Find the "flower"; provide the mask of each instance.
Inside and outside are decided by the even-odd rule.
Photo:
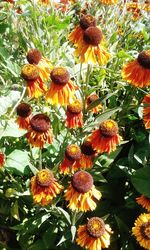
[[[28,129],[31,117],[32,108],[31,107],[29,104],[23,102],[19,104],[16,109],[18,117],[17,117],[16,121],[19,126],[20,129],[26,129],[26,130]]]
[[[68,174],[73,173],[78,170],[78,165],[77,167],[76,161],[80,159],[81,154],[81,150],[80,149],[77,145],[73,144],[69,145],[68,145],[65,151],[65,154],[63,162],[60,164],[59,168],[61,173],[65,175]]]
[[[142,102],[144,103],[143,113],[143,117],[144,123],[146,129],[150,129],[150,94],[147,94],[144,98]]]
[[[89,15],[82,15],[80,19],[80,25],[79,25],[70,33],[68,37],[69,41],[73,43],[75,45],[79,45],[77,44],[81,42],[79,41],[83,39],[84,29],[85,31],[88,27],[95,26],[96,26],[96,21],[95,17],[92,17],[94,16],[87,14]]]
[[[37,1],[41,4],[47,5],[50,5],[51,1],[52,0],[39,0]]]
[[[51,202],[56,196],[58,194],[63,190],[63,186],[59,184],[58,183],[54,177],[52,172],[51,171],[47,169],[42,169],[44,170],[40,170],[36,175],[37,176],[33,176],[31,180],[31,191],[33,198],[34,202],[37,203],[41,204],[43,206],[50,204]]]
[[[41,96],[47,89],[47,88],[41,78],[39,74],[39,70],[38,69],[35,65],[31,64],[27,64],[23,66],[21,71],[21,75],[26,82],[27,86],[27,89],[29,97],[33,97],[37,98]]]
[[[70,104],[75,98],[74,93],[77,88],[70,79],[70,77],[69,73],[65,68],[61,67],[55,67],[51,72],[51,79],[52,81],[50,85],[50,89],[48,91],[46,95],[46,99],[53,105],[55,104],[66,105]]]
[[[103,219],[102,219],[98,217],[91,217],[85,225],[80,225],[77,231],[77,238],[76,240],[77,244],[86,249],[91,250],[100,250],[103,248],[108,248],[110,244],[110,234],[112,234],[112,231],[109,225],[104,223]]]
[[[132,231],[133,235],[137,238],[136,239],[140,245],[142,247],[149,250],[150,248],[150,214],[149,214],[144,213],[140,215],[136,220],[134,224],[134,228],[133,226]]]
[[[110,119],[111,120],[107,120],[101,123],[100,124],[99,129],[95,130],[88,138],[88,141],[90,141],[94,150],[99,153],[103,153],[105,152],[109,153],[116,150],[116,145],[119,144],[122,138],[119,134],[118,131],[118,126],[116,122]]]
[[[37,68],[39,72],[39,75],[43,82],[46,82],[49,78],[50,73],[52,69],[52,66],[48,58],[43,57],[40,51],[36,49],[30,49],[27,54],[27,56],[26,56],[29,63],[30,64],[34,64]]]
[[[88,96],[86,101],[87,107],[91,104],[95,102],[95,101],[99,99],[98,95],[96,94],[92,94]],[[95,106],[95,107],[90,109],[89,111],[95,114],[96,114],[102,111],[102,104],[101,103]]]
[[[72,176],[71,182],[68,188],[65,192],[65,198],[68,203],[67,207],[68,207],[72,210],[87,212],[88,211],[93,211],[96,207],[95,199],[96,200],[100,200],[101,196],[102,196],[100,192],[96,189],[93,183],[93,177],[87,172],[82,170],[77,172]]]
[[[127,11],[134,13],[133,14],[133,20],[137,20],[141,15],[141,5],[137,2],[139,1],[135,0],[126,4]]]
[[[82,104],[79,100],[75,100],[72,104],[67,105],[66,118],[66,126],[69,128],[73,128],[82,127],[83,125],[83,119]]]
[[[105,65],[109,59],[110,57],[109,53],[107,52],[102,44],[104,43],[103,35],[101,30],[97,27],[91,26],[90,27],[85,30],[84,29],[83,36],[78,43],[78,45],[76,49],[75,50],[75,55],[79,57],[80,62],[85,63],[91,63],[96,64],[97,62],[101,65]]]
[[[50,120],[48,116],[44,114],[39,114],[35,115],[31,118],[29,128],[28,127],[28,132],[26,135],[26,137],[28,141],[32,146],[37,147],[43,148],[45,143],[47,143],[51,144],[53,140],[53,135],[52,130],[50,127]]]
[[[145,2],[143,8],[145,11],[150,12],[150,0],[145,0]]]
[[[119,1],[117,0],[100,0],[100,3],[108,5],[115,4]]]
[[[123,66],[122,73],[122,77],[128,82],[133,85],[137,87],[139,87],[143,88],[150,85],[150,50],[145,50],[141,52],[140,52],[138,56],[135,60],[128,63]]]
[[[141,197],[136,198],[136,202],[144,208],[147,209],[148,212],[150,212],[150,198],[147,197],[143,195],[139,196]]]
[[[0,152],[0,168],[2,168],[4,166],[5,162],[5,154],[2,152]]]
[[[78,163],[80,167],[80,168],[84,169],[91,168],[93,164],[93,159],[95,156],[96,152],[93,150],[91,142],[87,141],[85,141],[81,146],[81,156],[78,162]]]

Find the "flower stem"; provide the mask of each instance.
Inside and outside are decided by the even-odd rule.
[[[39,168],[37,169],[42,170],[42,149],[40,147],[39,152]]]
[[[24,87],[22,92],[21,96],[18,101],[13,108],[9,116],[10,119],[11,117],[19,104],[23,98],[26,90],[26,87]]]

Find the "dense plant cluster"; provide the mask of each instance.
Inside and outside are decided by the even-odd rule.
[[[58,1],[50,0],[8,0],[0,2],[0,114],[0,198],[0,249],[15,250],[25,249],[30,250],[50,250],[81,249],[98,250],[106,248],[113,250],[119,250],[150,249],[150,154],[149,150],[150,108],[150,96],[149,92],[150,80],[150,26],[149,21],[150,1],[97,0],[93,1],[63,0]]]

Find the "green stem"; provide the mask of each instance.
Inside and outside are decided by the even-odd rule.
[[[13,108],[9,116],[10,119],[11,117],[19,104],[23,98],[26,90],[26,86],[25,88],[24,86],[22,94],[18,101]]]
[[[40,147],[39,152],[39,170],[42,170],[42,149]]]
[[[88,63],[87,69],[86,76],[84,84],[83,93],[83,114],[85,114],[85,110],[86,106],[85,108],[86,104],[86,100],[88,87],[90,74],[90,66]]]
[[[73,227],[76,223],[76,217],[77,213],[76,210],[73,214],[72,221],[72,222]]]

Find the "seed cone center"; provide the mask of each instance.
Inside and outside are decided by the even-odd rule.
[[[79,159],[81,155],[81,151],[79,147],[77,145],[73,144],[69,145],[68,145],[65,151],[65,156],[66,156],[68,160],[73,161],[75,161]]]
[[[71,182],[73,187],[80,193],[84,193],[82,194],[89,192],[93,185],[93,178],[88,172],[84,171],[79,171],[77,172],[73,175],[72,180]]]
[[[93,16],[89,15],[83,15],[82,17],[81,15],[80,22],[80,27],[84,30],[85,30],[91,26],[96,26],[96,20]]]
[[[42,57],[42,55],[40,51],[36,49],[32,49],[28,51],[30,52],[27,53],[27,59],[30,64],[38,64]]]
[[[50,185],[54,178],[53,174],[52,173],[52,172],[47,169],[46,169],[39,171],[36,176],[37,183],[41,186],[45,187]]]
[[[67,84],[70,78],[69,72],[64,68],[62,67],[56,67],[58,68],[54,68],[51,73],[51,78],[54,83],[59,85],[63,85]]]
[[[83,144],[81,146],[81,152],[84,154],[89,156],[94,154],[95,152],[92,147],[92,146],[91,142],[87,141],[83,142]]]
[[[90,219],[89,220],[87,224],[87,230],[90,235],[91,236],[95,238],[99,238],[101,236],[105,233],[105,224],[103,220],[101,218],[97,217],[93,217]]]
[[[17,110],[17,114],[18,116],[26,118],[27,117],[31,114],[32,110],[31,106],[29,104],[25,103],[20,103],[17,107],[16,112]]]
[[[79,101],[77,100],[73,103],[68,105],[67,108],[68,111],[74,114],[79,114],[82,110],[82,103]]]
[[[99,99],[98,95],[97,94],[93,94],[89,96],[88,95],[87,102],[88,105],[92,103],[98,99]]]
[[[93,46],[98,46],[100,43],[103,37],[102,33],[100,29],[96,27],[91,27],[87,28],[84,32],[83,38],[86,43]]]
[[[118,132],[118,126],[116,122],[112,120],[107,120],[103,122],[100,124],[100,125],[99,129],[102,135],[107,137],[111,137],[117,134]]]
[[[139,54],[137,59],[140,65],[145,68],[148,69],[150,69],[150,50],[145,51],[147,50],[143,51],[140,53]]]
[[[37,132],[44,133],[42,132],[47,132],[50,127],[50,120],[48,116],[43,114],[38,114],[34,116],[33,116],[30,122],[30,124],[33,130]]]
[[[31,81],[29,80],[36,80],[39,76],[39,72],[37,68],[35,68],[37,67],[31,64],[27,64],[23,66],[21,71],[21,75],[23,78],[23,79]]]

